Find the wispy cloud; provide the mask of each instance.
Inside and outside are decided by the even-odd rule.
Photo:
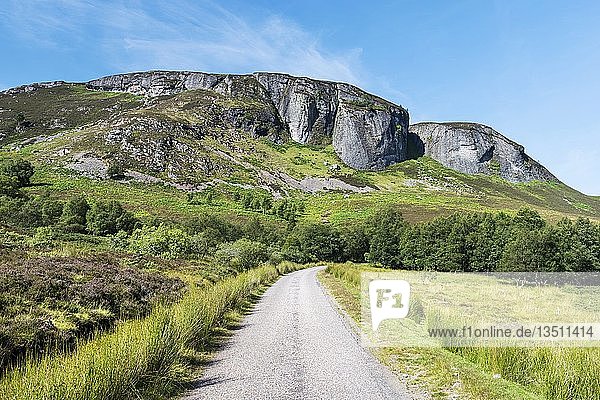
[[[25,2],[11,0],[3,13],[28,39],[44,46],[52,47],[65,40],[54,40],[65,34],[73,38],[73,47],[79,44],[96,46],[114,70],[177,69],[202,70],[220,72],[250,72],[258,70],[279,71],[325,79],[340,80],[357,84],[361,83],[360,62],[361,49],[352,49],[342,52],[326,50],[322,44],[317,33],[309,32],[293,21],[274,15],[250,20],[214,3],[204,1],[138,2],[125,4],[119,1],[94,2],[83,0],[63,0],[56,2],[37,0]]]

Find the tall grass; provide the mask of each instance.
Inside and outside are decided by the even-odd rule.
[[[447,349],[494,374],[498,374],[508,380],[522,385],[529,390],[545,398],[555,400],[589,400],[600,399],[600,348],[563,348],[531,347],[522,348],[518,347],[461,347]],[[365,266],[346,264],[334,264],[327,267],[327,272],[357,290],[360,290],[360,275],[362,271],[373,270]]]
[[[190,353],[207,349],[215,328],[222,324],[226,313],[240,308],[264,285],[273,282],[279,275],[295,268],[293,264],[285,264],[278,267],[264,266],[224,280],[208,288],[190,290],[181,301],[171,306],[163,306],[154,310],[148,318],[123,323],[114,331],[82,345],[72,354],[45,358],[39,361],[30,360],[6,375],[0,382],[0,400],[101,400],[148,398],[162,398],[179,390],[183,382],[190,377],[190,366],[185,362]]]

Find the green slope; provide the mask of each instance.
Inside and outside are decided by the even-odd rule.
[[[267,189],[274,194],[302,198],[306,204],[305,219],[335,222],[350,218],[366,218],[381,203],[400,204],[408,220],[424,220],[462,210],[478,211],[513,210],[526,206],[537,209],[547,218],[555,220],[563,216],[600,219],[600,198],[587,196],[559,182],[536,182],[513,184],[495,176],[466,175],[447,168],[427,157],[397,164],[381,172],[356,171],[344,165],[330,146],[303,146],[290,141],[272,106],[263,102],[251,91],[227,97],[208,91],[197,90],[146,100],[129,94],[89,91],[83,85],[66,84],[14,94],[0,94],[0,142],[6,152],[17,153],[35,164],[38,171],[34,180],[47,186],[29,189],[54,192],[60,195],[84,190],[95,196],[120,199],[134,208],[146,209],[150,206],[159,212],[188,214],[198,211],[188,205],[185,190],[200,190],[209,184],[220,188],[220,203],[200,206],[222,212],[243,210],[227,193],[240,185]],[[136,180],[116,181],[103,179],[102,170],[115,163],[136,174]],[[317,190],[329,185],[328,178],[350,185],[350,191],[337,189]],[[300,190],[303,180],[312,180],[313,195]],[[100,170],[85,170],[88,161]],[[290,179],[299,185],[289,185]]]

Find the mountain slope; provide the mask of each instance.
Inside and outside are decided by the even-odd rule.
[[[5,150],[18,152],[36,163],[39,171],[51,180],[76,179],[82,176],[95,180],[108,178],[108,168],[116,165],[125,170],[126,180],[98,185],[121,185],[135,182],[170,185],[180,189],[197,191],[209,188],[261,188],[276,197],[323,193],[308,204],[307,218],[331,220],[348,217],[364,217],[372,207],[382,202],[405,204],[407,216],[417,219],[464,209],[475,210],[515,209],[524,205],[534,207],[551,216],[585,216],[595,218],[600,214],[600,201],[569,188],[525,154],[522,147],[484,125],[461,123],[427,123],[408,126],[408,114],[405,109],[346,84],[320,81],[281,74],[225,75],[184,72],[147,72],[106,77],[83,84],[56,82],[24,86],[0,93],[0,142]]]
[[[445,166],[467,174],[473,174],[480,173],[490,175],[496,174],[511,182],[526,182],[534,180],[543,181],[558,181],[544,166],[531,159],[525,152],[524,147],[507,138],[488,126],[474,123],[446,123],[424,122],[411,125],[409,138],[412,150],[417,158],[424,155],[434,158]]]

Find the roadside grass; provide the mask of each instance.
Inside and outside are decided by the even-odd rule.
[[[113,332],[81,345],[73,353],[54,357],[46,357],[38,361],[32,359],[7,374],[0,382],[0,391],[6,400],[73,400],[77,399],[108,400],[140,398],[151,399],[162,399],[180,392],[194,379],[194,363],[202,358],[202,353],[210,349],[215,329],[227,323],[227,313],[240,311],[253,295],[272,282],[281,274],[300,267],[291,263],[282,263],[277,267],[265,266],[239,274],[208,287],[191,288],[178,303],[170,306],[158,306],[147,318],[122,323]]]
[[[376,350],[376,356],[410,384],[426,388],[434,398],[446,398],[453,393],[471,399],[540,398],[558,400],[591,400],[600,398],[600,367],[597,361],[600,357],[600,348],[524,348],[506,347],[502,348],[470,347],[446,349],[442,348],[394,348],[388,347]],[[377,269],[363,265],[333,264],[320,276],[323,282],[338,301],[356,321],[360,320],[360,272]],[[536,306],[541,316],[546,308]]]

